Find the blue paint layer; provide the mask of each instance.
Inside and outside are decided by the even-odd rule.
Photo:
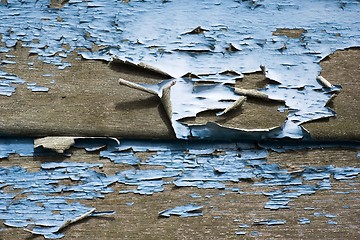
[[[210,81],[233,84],[236,78],[242,77],[244,73],[260,71],[260,66],[264,66],[263,71],[267,78],[277,81],[280,84],[271,84],[260,90],[269,95],[270,99],[282,99],[289,110],[287,121],[281,126],[282,131],[273,133],[273,137],[282,138],[286,137],[299,138],[304,137],[304,132],[300,125],[306,122],[335,115],[334,111],[326,106],[333,93],[339,91],[338,87],[325,88],[315,80],[320,73],[319,61],[336,50],[360,45],[360,31],[357,27],[360,10],[360,2],[353,0],[347,0],[342,3],[306,0],[300,3],[294,0],[280,1],[256,1],[256,5],[249,1],[231,1],[227,4],[210,1],[169,1],[165,2],[141,1],[132,1],[128,3],[116,0],[91,2],[70,0],[62,9],[49,8],[48,0],[26,1],[12,1],[7,4],[1,4],[0,31],[4,45],[0,52],[5,52],[19,41],[43,62],[56,65],[60,70],[69,67],[70,63],[64,61],[64,57],[79,48],[88,50],[80,52],[84,58],[111,61],[115,59],[137,65],[146,65],[160,70],[175,78],[181,77],[188,73],[195,75],[202,81]],[[216,138],[213,132],[220,131],[240,137],[246,137],[247,133],[236,129],[227,133],[228,129],[215,125],[186,128],[177,121],[187,115],[173,112],[181,115],[172,121],[175,132],[179,138]],[[283,34],[272,34],[281,28],[301,29],[303,33],[294,39]],[[0,89],[1,95],[10,95],[14,90],[10,85]],[[103,47],[98,51],[92,51],[93,44]],[[204,101],[204,106],[210,106],[212,102]],[[3,64],[15,63],[7,59]],[[228,72],[235,73],[236,76],[229,76]],[[217,89],[213,89],[216,94],[220,94]]]
[[[113,177],[108,177],[104,174],[88,169],[95,167],[101,167],[101,164],[78,163],[63,162],[59,163],[52,162],[41,164],[41,170],[37,172],[30,172],[20,167],[0,168],[0,178],[1,188],[6,186],[8,190],[14,193],[6,193],[0,190],[0,219],[4,220],[6,226],[25,228],[35,234],[42,235],[46,238],[59,238],[64,235],[59,232],[66,223],[94,210],[93,208],[85,206],[77,202],[70,203],[69,200],[102,198],[103,195],[112,191],[108,186],[117,180]],[[64,180],[76,181],[77,184],[66,185],[60,183]],[[113,212],[103,212],[101,213],[94,213],[90,216],[97,216],[101,214],[110,214]]]
[[[23,168],[14,166],[0,168],[0,218],[9,226],[25,228],[49,238],[62,237],[60,226],[64,223],[64,219],[73,219],[93,209],[75,202],[78,200],[103,198],[109,193],[113,192],[109,185],[117,184],[124,188],[119,192],[123,194],[132,193],[147,195],[163,192],[165,185],[181,187],[214,188],[222,191],[217,196],[228,194],[259,194],[267,197],[268,201],[264,204],[264,208],[275,210],[290,208],[289,203],[305,195],[315,194],[319,191],[332,189],[331,183],[335,181],[356,181],[360,172],[360,168],[352,167],[317,166],[299,166],[300,170],[294,172],[290,172],[279,165],[267,162],[268,150],[264,148],[260,148],[254,143],[217,143],[172,141],[174,142],[122,140],[120,144],[113,140],[103,139],[79,139],[75,145],[92,151],[102,149],[98,155],[108,158],[124,169],[112,175],[107,175],[93,169],[103,168],[103,164],[93,163],[65,162],[49,162],[41,164],[41,171],[30,172]],[[28,156],[33,154],[33,139],[26,139],[1,138],[1,145],[3,157],[16,153]],[[168,216],[175,215],[186,217],[202,215],[201,206],[191,204],[162,211],[160,215]],[[260,190],[246,193],[236,189],[227,187],[229,182],[247,184]],[[253,223],[255,225],[270,225],[287,224],[282,220],[270,219]],[[149,152],[154,152],[146,159],[133,161],[137,152]],[[329,213],[315,212],[314,217],[325,217],[331,221],[338,216]],[[299,224],[309,224],[308,219],[299,219]],[[202,199],[200,195],[192,194],[191,197]],[[17,214],[16,210],[20,210],[25,215]],[[68,185],[63,180],[72,181]],[[57,210],[60,214],[54,214],[53,210]],[[101,212],[89,216],[98,216]],[[113,212],[102,212],[107,215]],[[325,147],[320,143],[319,148]],[[205,199],[213,196],[206,195]],[[313,211],[314,207],[307,210]],[[28,220],[31,215],[33,220]],[[130,202],[128,206],[134,204]]]
[[[204,207],[203,206],[199,206],[192,204],[187,204],[189,205],[178,206],[174,208],[166,210],[160,212],[159,215],[163,217],[169,217],[172,215],[174,215],[182,217],[193,217],[202,216],[202,211],[200,210]]]

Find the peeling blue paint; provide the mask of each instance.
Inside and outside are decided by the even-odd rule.
[[[0,192],[0,219],[4,220],[4,224],[7,226],[24,228],[37,235],[42,235],[46,238],[60,238],[64,235],[59,232],[63,226],[77,218],[91,211],[92,216],[96,216],[104,214],[112,214],[112,212],[93,213],[93,208],[85,206],[77,202],[71,203],[67,200],[87,199],[102,198],[104,193],[113,192],[108,186],[117,180],[113,177],[108,177],[101,173],[88,169],[90,168],[103,166],[100,164],[78,163],[63,162],[59,163],[43,163],[39,172],[29,172],[25,169],[18,167],[0,168],[0,178],[1,188],[7,186],[7,193],[2,190]],[[64,185],[58,181],[65,180],[79,181],[78,184]],[[59,194],[70,193],[65,195]]]
[[[203,206],[200,206],[192,204],[188,204],[186,205],[180,206],[170,209],[159,212],[159,216],[165,217],[169,217],[172,215],[183,217],[196,217],[201,216],[203,215],[201,209],[202,211]]]
[[[235,234],[238,235],[246,235],[247,232],[245,231],[236,231]]]
[[[338,223],[337,222],[332,220],[328,220],[327,223],[330,225],[337,225]]]
[[[242,145],[230,144],[221,145],[215,144],[215,149],[206,144],[207,150],[203,151],[200,142],[195,145],[177,145],[175,150],[165,147],[167,145],[160,144],[159,150],[147,159],[141,162],[136,162],[138,169],[125,170],[117,173],[120,183],[137,187],[132,190],[128,189],[120,192],[125,193],[131,192],[150,195],[156,192],[163,191],[163,185],[168,184],[173,184],[178,187],[188,187],[226,189],[227,182],[255,181],[254,185],[264,188],[274,186],[280,186],[279,190],[268,192],[264,191],[263,194],[269,197],[269,201],[265,204],[265,208],[272,209],[276,209],[289,208],[288,203],[304,195],[314,194],[318,191],[331,189],[331,179],[339,180],[356,178],[360,172],[360,168],[349,167],[343,168],[328,166],[317,167],[307,166],[300,171],[292,173],[276,164],[270,164],[266,161],[268,153],[266,149],[254,149],[249,145],[244,145],[244,149],[232,149]],[[132,159],[134,155],[133,151],[127,152],[129,144],[125,141],[122,141],[124,151],[119,151],[117,147],[105,151],[111,158],[115,155],[119,157],[128,154],[128,156],[122,157],[123,161],[117,162],[128,165],[128,158]],[[136,142],[141,148],[133,147],[137,151],[156,151],[152,142],[148,148],[146,142]],[[214,154],[215,150],[224,151],[224,154]],[[146,170],[142,170],[140,166],[147,166]],[[157,169],[160,165],[163,169]],[[155,169],[148,169],[148,167],[152,167]]]
[[[6,158],[11,154],[18,154],[21,156],[32,156],[34,153],[34,142],[33,138],[8,138],[0,137],[0,159],[5,158]]]
[[[310,121],[334,116],[335,112],[325,105],[339,88],[326,89],[317,82],[316,78],[320,73],[319,61],[335,51],[360,45],[360,32],[357,27],[360,5],[358,1],[352,0],[342,1],[343,5],[333,2],[305,0],[300,3],[294,0],[282,1],[231,1],[225,4],[211,1],[168,1],[164,3],[160,1],[133,1],[126,3],[117,0],[92,2],[71,0],[60,9],[49,8],[48,0],[25,1],[11,1],[7,4],[1,4],[0,29],[3,45],[0,50],[5,53],[19,41],[42,61],[57,66],[60,70],[72,66],[63,59],[72,52],[84,49],[80,53],[84,58],[111,61],[115,59],[137,65],[144,64],[158,69],[174,78],[179,78],[190,72],[202,80],[234,84],[234,78],[241,78],[243,74],[262,70],[266,77],[280,83],[267,85],[262,91],[269,95],[270,99],[282,99],[289,110],[287,121],[283,124],[281,132],[277,132],[272,135],[279,138],[288,137],[302,138],[306,135],[300,124]],[[179,124],[173,128],[179,137],[185,138],[196,137],[215,137],[217,131],[225,132],[229,129],[215,124],[195,126],[191,130],[182,128],[176,119],[173,123]],[[302,29],[302,33],[296,39],[282,34],[272,34],[281,28]],[[16,89],[12,86],[4,86],[0,81],[0,94],[10,96]],[[232,77],[221,73],[230,71],[237,72],[238,76]],[[236,130],[236,136],[246,137],[248,133]],[[92,51],[93,44],[104,47],[98,51]],[[2,60],[3,64],[14,64],[12,60]]]
[[[242,228],[248,228],[251,227],[247,224],[240,224],[239,227]]]
[[[0,95],[6,96],[10,96],[14,93],[16,88],[15,89],[14,84],[21,84],[25,83],[25,80],[21,79],[15,75],[9,74],[1,70],[0,71]]]
[[[118,151],[111,151],[105,150],[107,151],[101,151],[100,153],[100,157],[107,158],[109,159],[115,163],[120,164],[137,165],[140,163],[140,159],[136,157],[135,157],[133,153]]]
[[[264,220],[256,221],[252,224],[255,225],[265,225],[269,226],[278,225],[284,225],[286,222],[286,220],[280,219],[267,219],[269,220]]]
[[[27,88],[31,90],[33,92],[48,92],[49,90],[49,88],[41,86],[36,85],[36,83],[27,83]]]
[[[125,169],[110,176],[98,171],[104,164],[96,163],[70,162],[42,162],[40,170],[31,172],[19,166],[0,167],[0,217],[6,226],[25,228],[34,233],[50,238],[62,238],[61,226],[66,222],[92,210],[94,208],[77,203],[78,200],[89,200],[106,197],[106,194],[113,192],[111,185],[120,185],[120,194],[133,193],[147,195],[163,192],[165,185],[181,187],[214,188],[222,192],[203,196],[192,194],[198,201],[204,201],[208,198],[226,194],[257,194],[266,196],[269,200],[263,204],[265,209],[278,210],[290,208],[289,203],[305,195],[315,194],[319,191],[332,189],[332,183],[345,180],[350,185],[356,181],[360,173],[360,168],[346,166],[342,167],[328,166],[296,166],[300,169],[291,173],[280,165],[267,162],[268,155],[274,145],[281,146],[282,152],[292,148],[295,142],[279,141],[261,148],[255,142],[244,142],[232,143],[188,141],[156,141],[122,140],[120,144],[115,139],[76,139],[75,147],[84,148],[91,152],[98,151],[100,157],[107,158]],[[32,138],[0,138],[0,158],[6,158],[11,154],[18,154],[22,156],[33,156],[41,153],[34,151]],[[182,217],[201,216],[203,206],[191,204],[162,211],[158,214],[166,217],[177,215]],[[345,146],[345,143],[312,143],[298,142],[298,145],[304,143],[303,148],[311,147],[323,148]],[[313,212],[314,217],[323,217],[331,224],[338,224],[334,219],[340,218],[335,213]],[[253,225],[271,225],[286,224],[286,220],[269,219],[262,221],[255,221]],[[256,192],[242,192],[237,188],[227,187],[236,183],[240,183],[257,188]],[[152,152],[149,157],[141,161],[135,156],[139,152]],[[298,224],[309,224],[311,220],[299,217]],[[103,212],[94,212],[88,216],[97,216]],[[359,148],[357,144],[349,144],[348,147]],[[314,207],[306,207],[305,210],[314,211]],[[72,181],[67,185],[63,180]],[[131,206],[133,202],[123,203]],[[104,214],[113,214],[105,210]],[[54,210],[60,212],[55,215]]]
[[[310,219],[303,217],[298,219],[298,223],[302,225],[309,224],[310,224],[311,220],[310,222]]]

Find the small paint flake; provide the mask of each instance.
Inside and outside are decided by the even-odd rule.
[[[91,213],[90,216],[94,217],[101,216],[107,216],[112,215],[116,213],[115,211],[95,211]]]
[[[49,88],[41,86],[32,85],[28,85],[28,86],[27,88],[31,90],[33,91],[31,92],[48,92],[49,90]]]
[[[240,188],[225,188],[225,190],[228,190],[232,192],[238,193],[240,190]]]
[[[302,225],[309,224],[310,224],[311,220],[310,222],[310,219],[303,217],[302,217],[298,219],[298,223]]]
[[[6,60],[2,60],[1,63],[4,64],[16,64],[16,62],[14,61]]]
[[[314,216],[317,217],[325,216],[325,214],[320,212],[316,212],[315,211]]]
[[[196,193],[193,193],[189,195],[193,198],[202,198],[202,196]]]
[[[247,232],[245,231],[236,231],[235,234],[238,235],[246,235]]]
[[[253,231],[249,234],[254,237],[260,236],[260,232],[256,231]]]
[[[274,219],[270,219],[268,220],[264,220],[256,221],[252,224],[255,225],[265,225],[269,226],[276,225],[284,225],[286,222],[286,220],[280,219],[281,220]]]
[[[336,191],[335,194],[349,194],[352,192],[348,191]]]
[[[315,210],[315,208],[313,207],[304,207],[304,210]]]
[[[194,217],[201,216],[203,215],[201,209],[204,207],[191,204],[189,204],[187,205],[179,206],[171,209],[165,210],[160,212],[159,215],[163,217],[170,217],[170,215],[176,215],[182,217]]]
[[[328,220],[327,223],[330,225],[337,225],[338,223],[332,220]]]
[[[251,227],[247,224],[240,224],[239,227],[242,228],[248,228]]]

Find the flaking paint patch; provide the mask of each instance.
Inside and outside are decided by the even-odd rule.
[[[16,89],[14,85],[17,84],[24,84],[25,82],[26,81],[22,79],[16,76],[17,75],[10,74],[1,70],[0,71],[0,95],[6,96],[10,96],[14,93]]]
[[[165,210],[160,212],[159,211],[159,216],[164,217],[169,217],[172,215],[183,217],[196,217],[201,216],[203,215],[201,210],[203,207],[204,206],[199,206],[192,204],[187,204],[189,205],[178,206],[174,208]]]
[[[104,197],[102,195],[113,191],[108,186],[117,180],[113,177],[109,177],[103,174],[89,169],[95,167],[101,167],[101,164],[78,163],[65,162],[57,163],[43,163],[39,172],[29,172],[23,168],[14,166],[7,168],[0,168],[0,176],[1,190],[6,186],[8,189],[0,191],[1,198],[0,219],[4,220],[4,225],[14,227],[22,228],[36,235],[42,235],[48,239],[60,238],[65,236],[59,231],[72,223],[91,216],[97,216],[111,214],[113,212],[95,212],[95,208],[85,206],[76,201],[80,199],[91,199]],[[66,185],[61,185],[60,180],[67,180],[76,181],[78,184]]]
[[[216,135],[216,131],[209,126],[205,125],[195,125],[187,124],[181,121],[190,117],[196,117],[196,115],[202,112],[211,110],[218,111],[216,115],[219,116],[226,114],[226,113],[242,106],[246,102],[246,97],[237,94],[233,87],[226,86],[222,83],[202,84],[198,84],[190,79],[186,78],[178,78],[180,79],[166,80],[155,85],[141,84],[132,83],[123,79],[119,79],[119,83],[128,87],[134,88],[138,90],[153,94],[158,95],[172,124],[172,126],[177,138],[182,139],[194,138],[221,139],[221,137]],[[232,129],[235,134],[239,132],[252,132],[251,130],[241,129]],[[195,131],[199,127],[204,127],[210,135],[201,132],[201,130]],[[271,130],[270,129],[257,130],[264,135]],[[214,124],[212,128],[217,128]]]
[[[59,70],[72,66],[63,59],[77,49],[87,49],[79,53],[86,59],[95,59],[109,61],[116,59],[137,66],[158,71],[169,77],[179,78],[185,75],[202,76],[202,80],[209,80],[216,76],[216,82],[233,82],[235,77],[231,78],[223,72],[236,72],[240,77],[245,73],[261,71],[270,79],[278,82],[278,85],[269,85],[260,90],[272,99],[282,99],[289,110],[287,122],[278,137],[289,137],[287,125],[296,125],[322,118],[335,116],[334,112],[325,105],[333,95],[333,91],[321,88],[316,80],[320,73],[319,61],[337,50],[360,45],[359,29],[355,28],[360,9],[358,1],[352,0],[343,1],[341,5],[335,2],[294,1],[232,1],[228,3],[197,1],[175,1],[159,2],[135,1],[127,2],[114,0],[94,2],[71,0],[64,6],[65,1],[52,1],[49,9],[49,0],[40,0],[35,3],[29,1],[13,2],[1,4],[0,33],[3,44],[1,51],[5,52],[21,41],[24,46],[30,48],[30,53],[37,54],[41,61],[58,66]],[[223,129],[214,126],[208,127],[204,125],[201,131],[196,131],[195,137],[200,137],[204,134]],[[186,130],[179,125],[176,132],[181,136],[191,137],[192,131]],[[297,33],[296,39],[284,33],[284,28]],[[10,95],[15,88],[7,87],[1,94]],[[298,130],[296,137],[301,138],[305,132]],[[93,50],[93,45],[102,46],[100,50]],[[237,134],[238,137],[247,137],[247,133]],[[51,4],[58,6],[52,9]]]
[[[0,217],[6,226],[25,228],[34,234],[43,235],[47,238],[59,238],[63,236],[61,232],[62,226],[72,222],[82,216],[88,217],[114,213],[110,211],[93,213],[94,209],[76,202],[78,200],[91,200],[95,198],[103,198],[113,191],[110,185],[119,185],[121,194],[131,193],[149,195],[156,193],[161,194],[164,190],[165,185],[180,187],[192,187],[210,189],[217,189],[221,192],[216,196],[222,196],[226,194],[237,194],[242,195],[253,194],[264,195],[269,199],[264,205],[264,209],[278,210],[290,208],[289,203],[305,195],[316,194],[320,191],[331,190],[333,181],[356,181],[360,172],[360,168],[352,167],[317,166],[298,166],[298,171],[290,171],[267,161],[269,149],[259,147],[257,143],[251,142],[223,143],[219,142],[161,141],[124,140],[120,143],[114,139],[104,138],[77,138],[74,146],[87,149],[92,154],[96,151],[100,151],[99,156],[108,158],[123,169],[112,176],[96,171],[104,165],[96,163],[66,162],[49,162],[41,164],[41,170],[30,172],[21,167],[1,167],[0,172]],[[3,145],[6,146],[4,156],[15,153],[20,153],[28,156],[33,154],[34,149],[23,151],[29,146],[33,146],[33,139],[3,139]],[[186,217],[202,215],[202,205],[189,204],[162,211],[160,215],[166,216],[175,215]],[[253,221],[253,225],[281,225],[286,224],[287,219],[266,219]],[[314,217],[325,217],[330,224],[337,224],[337,212],[330,213],[314,212]],[[237,188],[228,187],[229,183],[240,183],[255,187],[255,192],[244,192]],[[310,148],[338,147],[338,144],[317,144],[313,142]],[[148,151],[153,152],[145,159],[139,160],[134,154]],[[210,195],[203,196],[193,193],[193,197],[206,204],[206,199],[214,196]],[[308,220],[299,218],[299,224],[310,224]],[[289,144],[278,141],[276,145]],[[285,149],[293,149],[290,143]],[[68,180],[72,183],[68,184],[62,180]],[[313,207],[308,211],[316,211]],[[53,210],[57,210],[58,214],[54,214]],[[17,214],[21,208],[22,214]]]

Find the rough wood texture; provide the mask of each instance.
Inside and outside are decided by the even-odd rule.
[[[313,137],[319,140],[328,140],[353,139],[360,140],[360,129],[358,125],[360,117],[360,67],[360,49],[358,48],[342,51],[338,51],[328,57],[321,62],[322,70],[321,75],[332,84],[340,84],[342,88],[341,92],[328,105],[335,110],[337,117],[313,122],[312,123],[304,124],[304,127],[309,130]]]

